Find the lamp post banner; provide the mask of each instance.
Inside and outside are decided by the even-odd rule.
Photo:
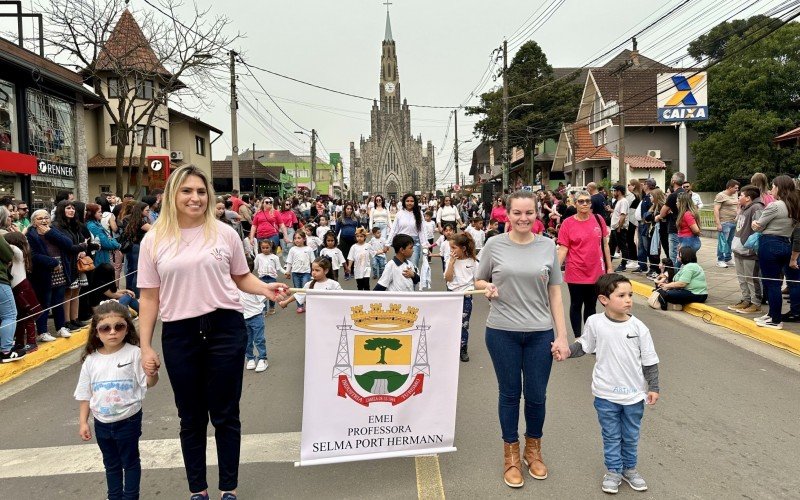
[[[459,370],[459,351],[463,294],[443,292],[385,292],[313,291],[307,293],[304,394],[301,444],[299,465],[313,465],[439,453],[453,451]]]

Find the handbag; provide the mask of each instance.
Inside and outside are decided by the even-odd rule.
[[[86,255],[86,256],[79,258],[77,262],[77,267],[78,271],[83,273],[91,271],[95,269],[94,261],[91,256]]]
[[[659,300],[660,296],[660,294],[658,290],[653,290],[647,300],[649,306],[654,309],[661,309],[661,305]]]

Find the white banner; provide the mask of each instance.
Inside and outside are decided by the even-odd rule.
[[[463,295],[445,292],[311,292],[307,296],[304,395],[300,466],[437,453],[453,451],[459,366],[460,333]]]

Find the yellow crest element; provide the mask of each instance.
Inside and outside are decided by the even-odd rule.
[[[384,310],[382,305],[378,303],[372,303],[368,312],[364,310],[363,306],[357,306],[351,307],[351,318],[354,324],[367,330],[378,331],[393,331],[411,328],[416,321],[419,309],[414,307],[409,307],[403,312],[400,304],[390,304],[388,310]]]

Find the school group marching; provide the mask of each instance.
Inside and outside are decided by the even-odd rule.
[[[431,276],[440,258],[447,289],[457,294],[481,289],[491,304],[484,337],[498,380],[498,410],[504,457],[501,477],[508,486],[522,488],[526,475],[543,481],[549,474],[542,453],[547,386],[553,362],[595,353],[592,391],[602,434],[607,472],[602,479],[602,491],[615,494],[623,480],[639,492],[648,488],[637,468],[637,447],[645,403],[654,405],[659,395],[658,360],[648,328],[632,314],[632,287],[627,277],[609,273],[602,249],[607,246],[608,230],[591,216],[576,214],[577,224],[586,225],[585,240],[596,246],[596,289],[605,312],[589,316],[572,345],[568,341],[561,288],[563,260],[554,239],[538,234],[538,202],[532,193],[520,191],[498,199],[490,214],[474,212],[464,217],[448,198],[423,202],[410,193],[388,206],[380,194],[360,205],[319,200],[286,200],[280,208],[269,196],[252,205],[248,195],[217,200],[206,174],[191,165],[174,170],[165,187],[157,220],[142,233],[137,254],[138,321],[134,321],[129,307],[113,299],[95,305],[75,398],[80,402],[79,436],[86,441],[93,439],[88,417],[94,417],[94,435],[104,458],[109,499],[138,497],[141,472],[138,443],[142,430],[142,402],[148,389],[156,385],[162,359],[152,346],[156,320],[160,318],[163,359],[180,418],[180,439],[190,500],[207,500],[210,494],[206,476],[206,440],[208,421],[214,426],[219,470],[219,499],[236,500],[241,434],[239,408],[244,370],[263,372],[268,368],[265,329],[271,315],[294,302],[297,314],[305,313],[305,294],[297,289],[341,290],[339,279],[355,279],[358,290],[414,291],[431,288]],[[464,294],[460,360],[467,361],[472,295]],[[524,448],[518,433],[520,401],[524,397]],[[482,228],[488,214],[489,228]]]

